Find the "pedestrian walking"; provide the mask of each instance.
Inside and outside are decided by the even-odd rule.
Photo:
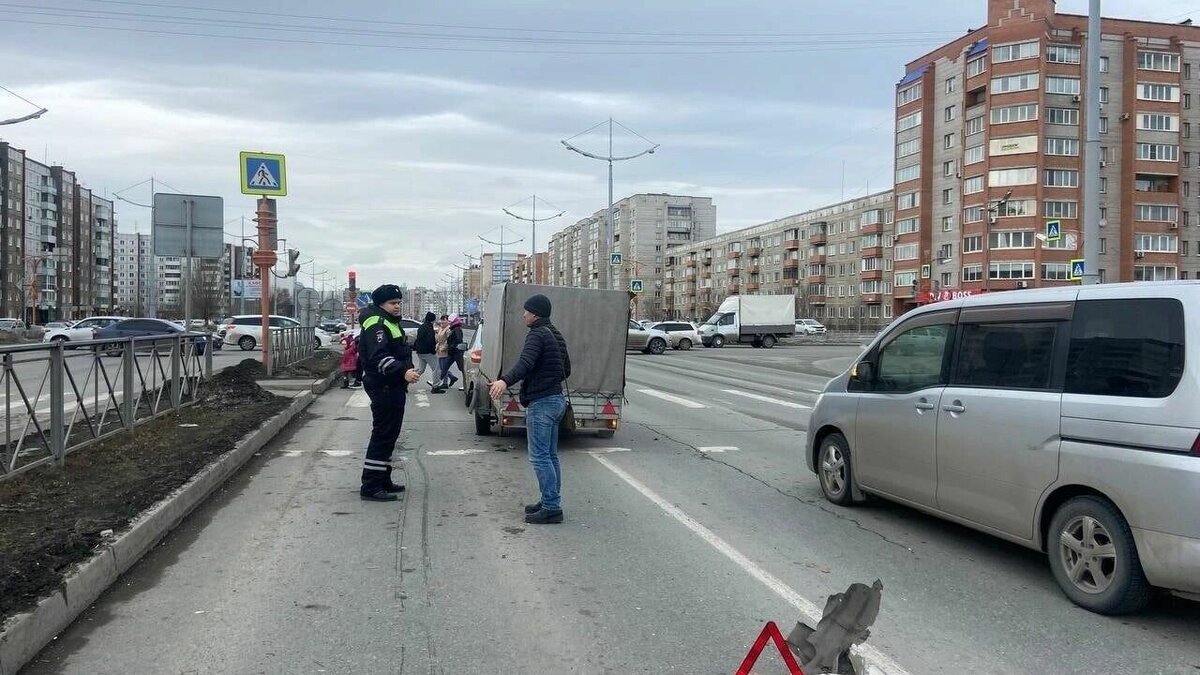
[[[449,333],[446,345],[447,349],[446,358],[442,361],[443,367],[440,383],[443,389],[447,389],[460,379],[450,372],[451,366],[457,366],[460,375],[464,375],[462,382],[459,387],[460,392],[465,388],[465,374],[462,345],[464,337],[462,329],[463,321],[458,314],[454,314],[449,317]]]
[[[361,387],[360,371],[358,361],[358,345],[355,336],[347,335],[342,340],[344,349],[340,364],[340,368],[343,380],[341,388],[344,389]]]
[[[427,311],[421,326],[417,331],[414,347],[419,362],[418,375],[423,376],[428,368],[431,378],[435,378],[440,371],[440,367],[437,357],[436,329],[434,325],[436,314]],[[430,384],[432,389],[432,380]]]
[[[362,472],[360,494],[364,501],[395,501],[405,487],[392,481],[392,455],[402,427],[408,383],[417,382],[419,377],[412,365],[412,351],[400,323],[402,291],[398,286],[387,284],[375,289],[371,296],[373,302],[361,324],[360,347],[364,369],[364,385],[371,402],[372,428]]]
[[[538,293],[524,303],[522,318],[529,329],[519,359],[509,372],[491,384],[489,393],[493,400],[498,400],[509,387],[521,382],[520,402],[526,409],[526,420],[528,455],[538,481],[541,497],[539,502],[525,506],[525,522],[533,524],[561,523],[565,519],[561,503],[561,473],[557,450],[560,425],[567,408],[563,383],[572,373],[566,341],[550,320],[552,302],[544,295]]]
[[[445,391],[442,374],[444,373],[448,356],[448,344],[450,332],[448,316],[443,315],[439,321],[435,333],[435,350],[438,360],[438,368],[432,375],[428,383],[431,387],[431,393],[439,394]]]

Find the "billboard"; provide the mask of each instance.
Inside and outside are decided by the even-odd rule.
[[[261,280],[257,279],[236,279],[231,281],[231,295],[234,300],[241,299],[251,299],[258,300],[262,298],[261,284]]]

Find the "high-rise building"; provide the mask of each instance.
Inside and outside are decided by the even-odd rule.
[[[665,318],[667,314],[662,297],[662,281],[668,250],[716,236],[715,208],[711,198],[660,194],[636,194],[614,203],[614,249],[622,255],[621,266],[611,266],[607,225],[607,209],[600,210],[555,234],[550,238],[548,262],[548,284],[589,288],[608,288],[610,281],[613,288],[628,290],[632,279],[641,279],[644,290],[637,301],[639,315],[652,318]]]
[[[530,256],[524,256],[512,265],[510,280],[515,283],[533,284],[538,283],[545,283],[548,278],[548,252],[540,252]]]
[[[120,232],[115,237],[115,264],[113,274],[116,287],[116,304],[115,313],[128,316],[147,316],[149,304],[149,291],[147,276],[151,258],[150,253],[150,236],[146,234]]]
[[[876,330],[891,321],[891,282],[884,277],[891,264],[892,214],[893,193],[887,191],[804,212],[673,249],[668,255],[663,290],[666,318],[706,320],[727,296],[742,294],[796,295],[797,316],[819,319],[831,328],[849,330]]]
[[[1200,26],[1103,18],[1098,101],[1088,101],[1085,71],[1087,16],[1056,13],[1054,0],[988,0],[988,24],[909,63],[896,89],[894,285],[896,312],[957,292],[969,293],[1071,284],[1071,260],[1082,258],[1083,208],[1082,188],[1087,171],[1098,171],[1102,193],[1099,225],[1100,281],[1195,279],[1200,272],[1200,211],[1190,199],[1194,188],[1200,196],[1200,133],[1193,139],[1190,117],[1194,99],[1200,106],[1200,74],[1193,80],[1193,70],[1200,59]],[[1086,105],[1100,105],[1101,161],[1095,166],[1084,165]]]

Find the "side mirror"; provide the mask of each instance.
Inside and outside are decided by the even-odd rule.
[[[850,379],[859,382],[871,382],[874,377],[874,368],[872,363],[868,361],[862,361],[853,366],[850,373]]]

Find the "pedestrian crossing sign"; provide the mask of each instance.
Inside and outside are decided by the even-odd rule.
[[[1057,220],[1046,221],[1045,228],[1046,242],[1055,242],[1060,241],[1062,237],[1061,222]]]
[[[632,279],[630,282],[630,292],[635,294],[639,294],[643,292],[643,280],[639,279]]]
[[[240,152],[241,192],[248,195],[275,196],[286,196],[287,189],[285,159],[284,155],[267,153],[251,152]]]
[[[1082,280],[1085,275],[1085,259],[1074,259],[1070,261],[1070,280],[1075,281]]]
[[[616,252],[610,254],[610,266],[621,266],[623,263],[623,257],[622,253]]]

